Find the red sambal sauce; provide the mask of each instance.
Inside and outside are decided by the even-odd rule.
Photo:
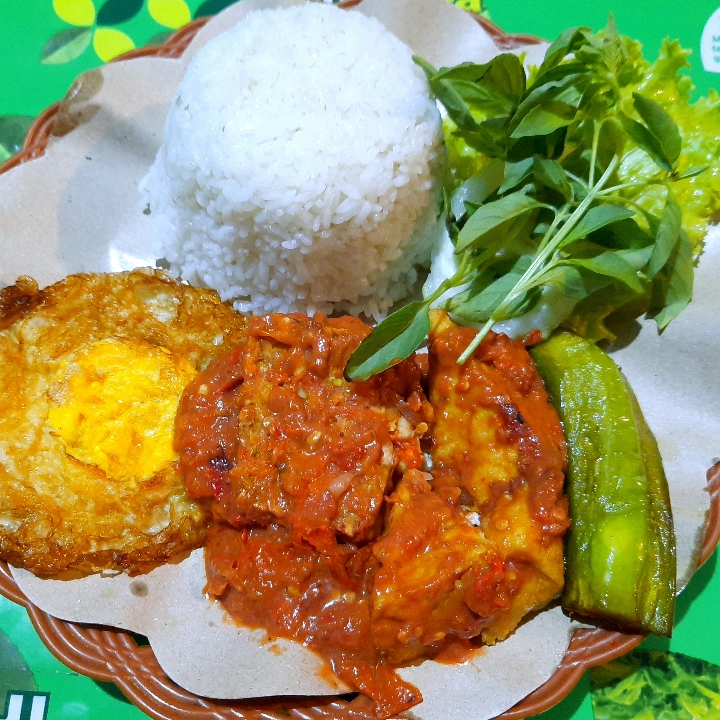
[[[566,454],[560,426],[523,345],[497,336],[486,339],[466,367],[456,365],[458,350],[471,331],[459,329],[447,318],[435,323],[430,336],[430,356],[417,354],[364,383],[344,380],[346,361],[371,329],[355,318],[308,317],[297,314],[251,318],[245,342],[211,364],[185,390],[176,420],[176,446],[189,494],[204,501],[214,520],[206,541],[207,588],[241,624],[301,642],[324,658],[338,677],[372,699],[376,718],[391,717],[422,701],[420,691],[400,678],[393,668],[433,657],[462,662],[480,639],[490,644],[507,636],[525,614],[546,604],[562,587],[562,534],[568,522],[561,487]],[[428,473],[424,449],[433,456]]]
[[[375,700],[377,716],[388,717],[421,701],[420,693],[384,664],[371,636],[371,590],[377,563],[368,544],[381,533],[383,500],[393,489],[396,474],[423,466],[419,440],[433,416],[420,382],[426,370],[424,357],[412,358],[366,382],[347,382],[343,375],[348,357],[371,330],[357,318],[292,315],[271,315],[250,320],[246,342],[215,361],[186,388],[176,420],[176,446],[190,495],[207,501],[215,521],[206,545],[210,594],[221,598],[228,611],[244,625],[266,628],[271,634],[298,639],[328,660],[335,674]]]

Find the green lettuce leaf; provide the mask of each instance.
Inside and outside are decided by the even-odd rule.
[[[695,168],[707,167],[705,172],[673,183],[673,194],[683,211],[683,226],[692,244],[696,255],[700,252],[708,223],[720,210],[720,97],[713,91],[707,96],[691,103],[692,85],[690,77],[683,71],[690,67],[688,60],[691,51],[683,49],[678,42],[665,39],[656,62],[651,64],[645,61],[640,52],[633,52],[633,63],[636,69],[635,78],[642,78],[623,89],[632,103],[632,92],[638,92],[661,105],[678,126],[683,143],[683,160],[677,170],[679,176]],[[646,154],[636,148],[627,153],[620,168],[619,177],[626,182],[649,178],[657,172],[654,164]],[[643,208],[659,216],[665,201],[665,192],[659,189],[654,194],[654,201],[643,200]],[[653,193],[645,191],[645,197]]]

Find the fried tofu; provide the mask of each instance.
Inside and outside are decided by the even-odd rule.
[[[450,635],[464,640],[479,635],[487,623],[486,618],[475,613],[465,601],[468,583],[473,581],[474,568],[490,567],[497,556],[494,544],[486,539],[481,529],[470,524],[460,509],[445,502],[441,496],[432,491],[430,475],[414,470],[406,473],[395,492],[390,498],[391,508],[387,530],[373,546],[373,552],[380,564],[373,588],[372,624],[374,641],[394,665],[404,665],[427,654],[428,650],[438,646]]]
[[[206,516],[185,490],[172,441],[176,408],[185,385],[217,355],[245,337],[246,320],[221,301],[215,292],[181,285],[160,271],[140,270],[127,273],[72,276],[42,291],[31,278],[20,278],[15,285],[0,291],[0,391],[3,397],[3,412],[0,416],[0,558],[45,577],[74,577],[91,572],[112,571],[145,572],[175,554],[201,546],[206,530]]]
[[[433,471],[437,492],[460,488],[457,503],[469,512],[477,512],[484,536],[495,545],[506,573],[515,574],[515,588],[506,608],[496,608],[481,636],[488,645],[505,638],[526,614],[544,606],[561,592],[564,574],[562,537],[569,524],[567,500],[563,493],[566,447],[559,419],[547,396],[543,383],[522,343],[501,335],[490,334],[464,366],[456,361],[475,335],[475,331],[457,326],[443,313],[435,312],[430,338],[430,398],[435,408]]]
[[[567,452],[560,425],[532,361],[522,344],[500,335],[490,334],[464,366],[456,362],[476,332],[456,326],[445,314],[435,310],[430,337],[429,398],[433,406],[431,474],[407,472],[390,501],[392,507],[384,534],[375,544],[374,553],[380,564],[374,588],[372,616],[374,640],[394,664],[407,664],[440,649],[445,640],[479,637],[489,645],[508,636],[527,613],[542,608],[560,593],[563,585],[563,556],[562,537],[568,525],[567,501],[562,492]]]

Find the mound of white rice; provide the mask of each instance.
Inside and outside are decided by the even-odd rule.
[[[437,207],[441,121],[422,71],[412,62],[411,51],[376,20],[325,4],[311,3],[289,8],[256,12],[203,47],[190,64],[168,114],[162,147],[141,188],[171,270],[188,282],[212,287],[244,313],[346,311],[380,317],[416,283],[416,266],[427,264],[438,228]]]

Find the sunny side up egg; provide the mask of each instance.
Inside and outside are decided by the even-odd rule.
[[[72,276],[40,292],[32,278],[20,278],[16,284],[0,291],[0,394],[3,398],[3,412],[0,416],[0,557],[42,576],[73,577],[91,572],[116,571],[145,572],[176,554],[202,545],[206,529],[205,513],[186,493],[173,446],[174,417],[185,385],[217,355],[243,339],[247,322],[210,291],[181,285],[160,271],[139,270],[127,273]]]

